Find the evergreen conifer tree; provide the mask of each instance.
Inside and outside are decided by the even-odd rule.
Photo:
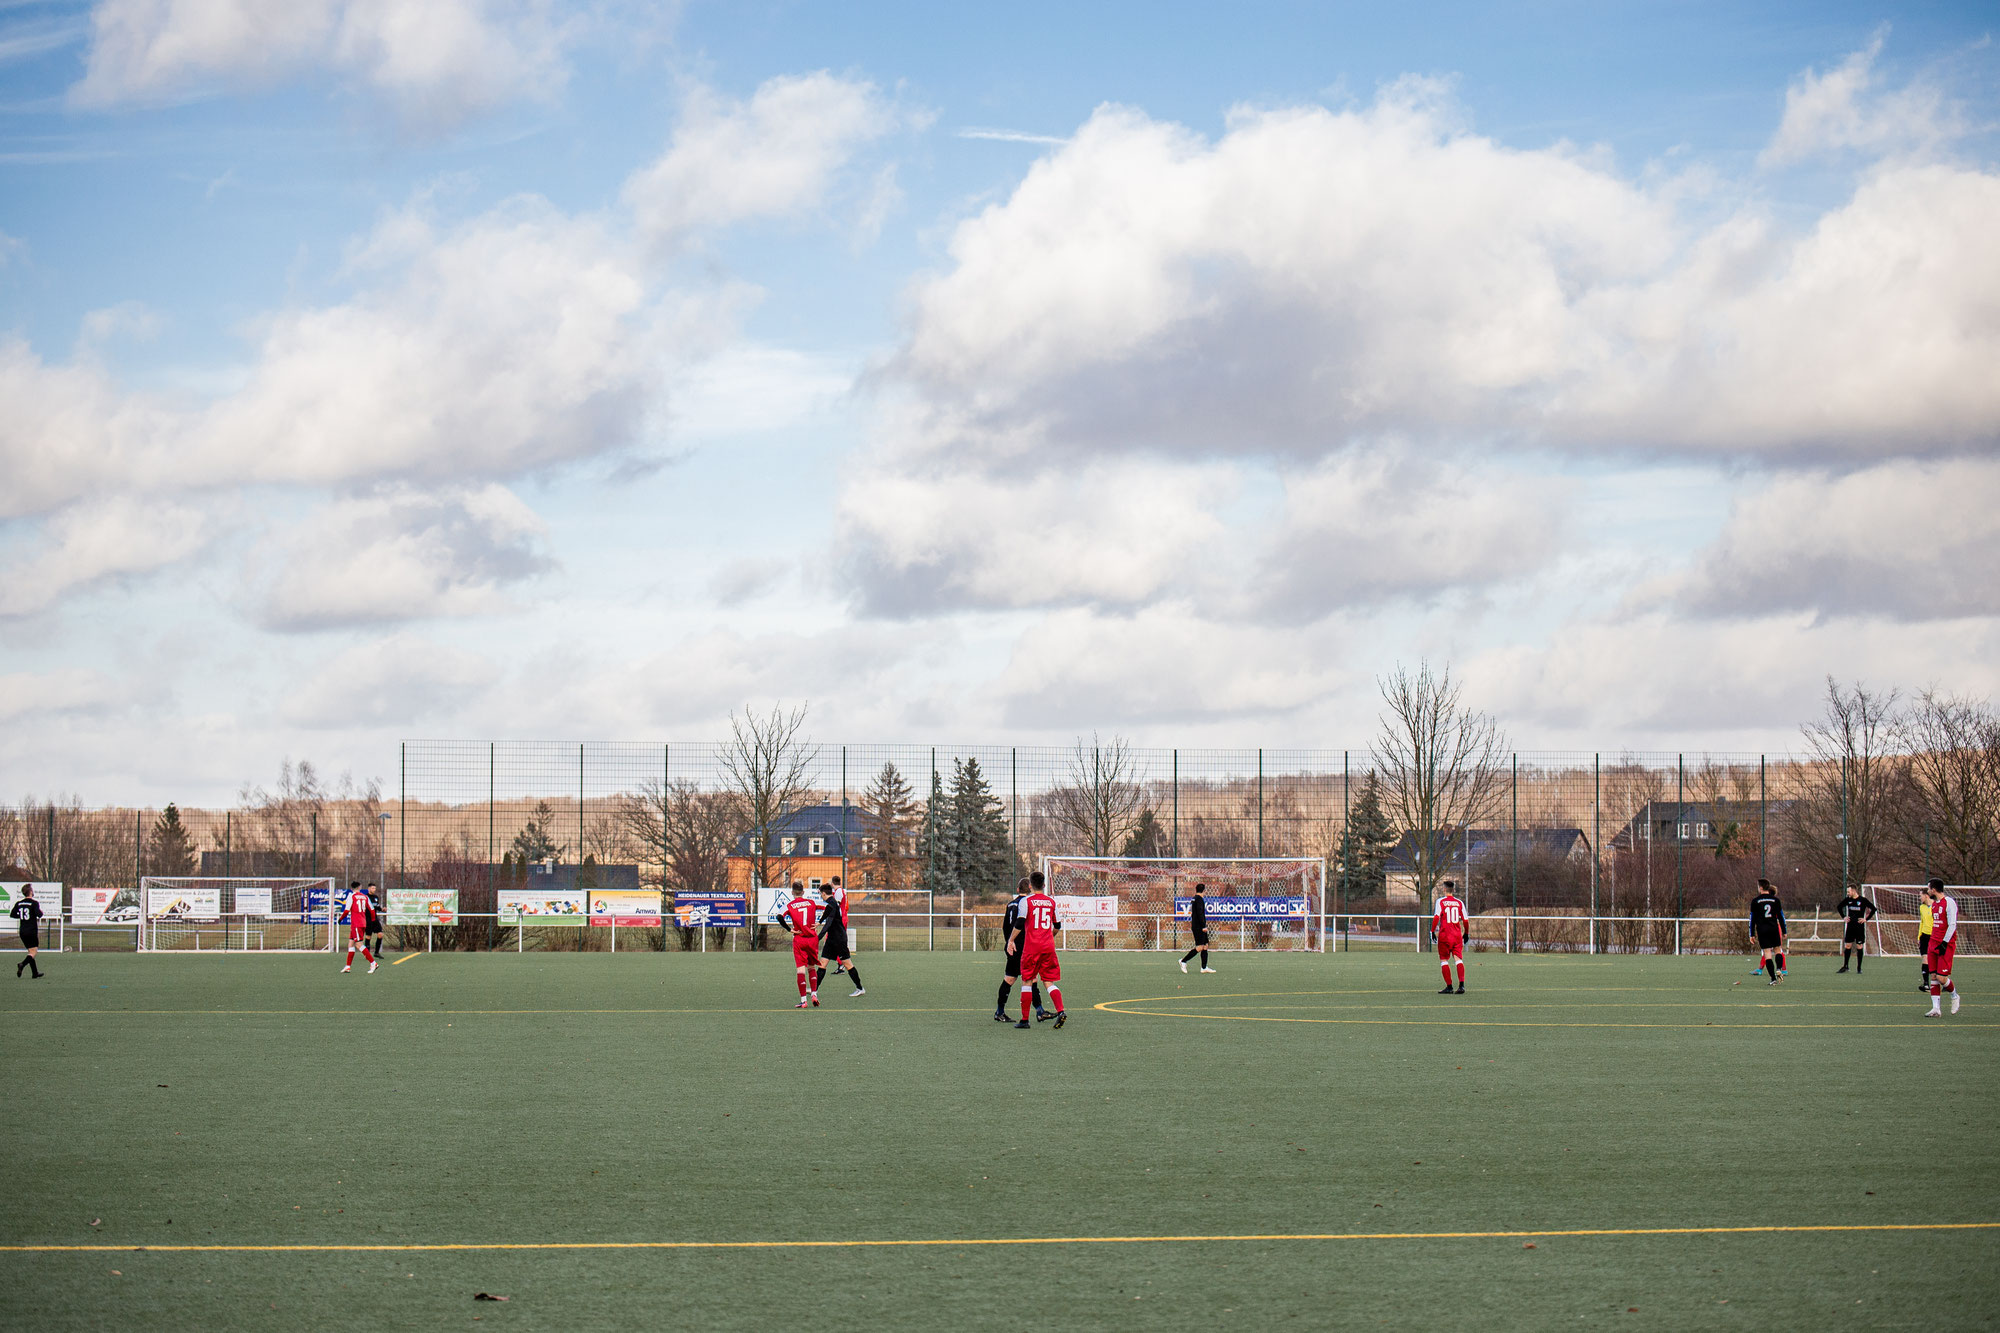
[[[1340,864],[1337,886],[1340,902],[1346,903],[1386,896],[1386,861],[1396,841],[1396,832],[1382,806],[1380,790],[1375,775],[1370,773],[1362,791],[1352,807],[1340,840],[1338,856]]]
[[[952,887],[972,897],[993,897],[1011,889],[1015,874],[1008,828],[1004,816],[1004,806],[993,793],[975,757],[955,762],[950,805],[956,880]]]
[[[146,860],[148,874],[163,876],[188,876],[195,873],[196,859],[193,843],[181,819],[175,804],[169,803],[158,817],[149,835]]]

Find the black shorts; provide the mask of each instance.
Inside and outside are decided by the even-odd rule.
[[[19,930],[20,941],[24,948],[33,949],[39,948],[39,935],[38,928],[24,927]]]
[[[852,958],[844,932],[837,935],[830,933],[821,942],[820,951],[822,959],[835,959],[846,960]]]
[[[1843,938],[1843,944],[1860,944],[1865,943],[1865,928],[1862,923],[1850,921],[1846,926]]]
[[[1206,927],[1192,929],[1192,936],[1194,944],[1198,947],[1209,945],[1210,933]]]
[[[1018,979],[1021,973],[1022,965],[1022,958],[1020,953],[1011,950],[1006,952],[1004,962],[1004,975],[1009,978]]]
[[[1760,928],[1757,933],[1757,944],[1760,949],[1775,949],[1781,947],[1783,942],[1783,936],[1781,931],[1774,927]]]
[[[1930,936],[1927,932],[1919,935],[1917,952],[1921,962],[1927,958]]]

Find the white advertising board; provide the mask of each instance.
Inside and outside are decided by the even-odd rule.
[[[155,920],[217,920],[220,916],[220,886],[212,884],[171,886],[152,883],[147,886],[148,899],[146,909],[148,917]]]
[[[1059,924],[1066,930],[1109,931],[1118,929],[1118,900],[1116,896],[1087,896],[1055,895]]]

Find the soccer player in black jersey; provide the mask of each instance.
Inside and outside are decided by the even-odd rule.
[[[1003,964],[1003,979],[999,987],[995,1021],[1010,1022],[1007,1005],[1012,988],[1020,978],[1025,927],[1024,905],[1030,889],[1030,880],[1023,878],[1018,881],[1016,896],[1009,902],[1003,917],[1002,935],[1004,955]],[[1037,1022],[1054,1016],[1043,1007],[1039,983],[1032,983],[1031,996]]]
[[[1762,965],[1770,977],[1769,985],[1779,985],[1786,932],[1786,924],[1783,908],[1770,881],[1758,879],[1759,891],[1749,908],[1749,929],[1754,941],[1760,949]]]
[[[1216,970],[1210,967],[1208,955],[1209,936],[1205,900],[1205,884],[1197,883],[1194,889],[1190,906],[1189,921],[1193,945],[1179,960],[1181,972],[1186,973],[1188,962],[1199,956],[1201,973],[1212,973]]]
[[[1859,974],[1865,954],[1865,923],[1875,917],[1878,911],[1876,904],[1861,894],[1859,887],[1851,884],[1847,888],[1845,898],[1838,909],[1845,920],[1842,948],[1842,965],[1838,972],[1843,973],[1849,971],[1849,955],[1851,950],[1854,971]]]
[[[21,889],[22,897],[12,908],[9,914],[16,920],[20,939],[27,955],[17,967],[17,979],[25,968],[30,970],[34,979],[42,977],[36,960],[39,943],[39,921],[44,914],[42,906],[34,897],[32,888],[25,885]]]
[[[836,963],[836,971],[844,970],[855,986],[850,995],[857,997],[865,993],[857,968],[853,964],[849,946],[844,904],[837,895],[837,881],[822,888],[825,907],[820,930],[820,964],[813,989],[817,990],[826,975],[826,960],[831,959]]]

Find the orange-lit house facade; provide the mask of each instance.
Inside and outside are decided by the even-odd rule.
[[[749,895],[756,887],[757,861],[761,840],[768,838],[769,877],[772,883],[783,885],[798,880],[813,890],[841,875],[851,891],[864,892],[887,885],[875,837],[865,831],[862,811],[853,807],[825,804],[804,807],[776,820],[768,831],[754,830],[739,837],[727,860],[728,888]]]

